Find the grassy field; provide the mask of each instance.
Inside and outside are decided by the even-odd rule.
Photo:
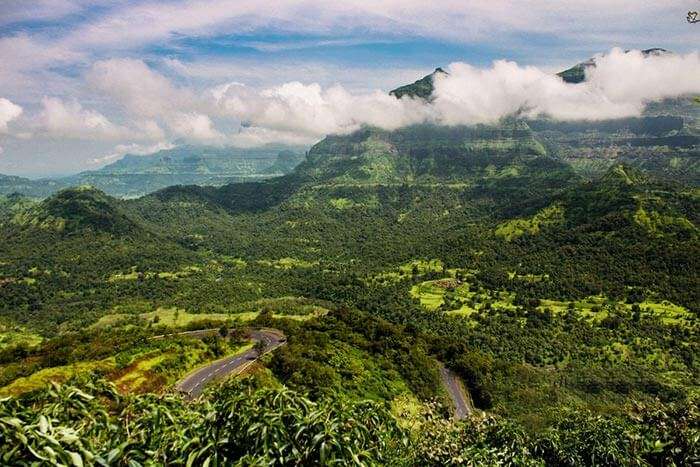
[[[10,384],[0,389],[0,396],[17,395],[44,387],[51,382],[63,382],[77,375],[96,371],[103,372],[107,372],[115,368],[115,362],[114,358],[110,358],[103,360],[81,362],[69,365],[43,369],[29,376],[18,378]]]
[[[503,238],[507,241],[511,241],[525,234],[536,235],[539,231],[541,226],[551,225],[555,225],[563,222],[564,211],[562,207],[557,205],[553,205],[543,209],[530,218],[514,219],[503,223],[498,226],[495,231],[496,235]]]
[[[190,313],[184,310],[175,308],[159,308],[154,311],[144,312],[136,314],[124,313],[115,313],[106,315],[100,318],[92,327],[99,328],[111,326],[121,326],[127,324],[137,324],[130,322],[141,320],[158,327],[171,328],[196,327],[198,322],[203,325],[217,322],[222,324],[233,321],[240,322],[249,322],[257,318],[261,311],[243,311],[232,313]],[[310,319],[324,315],[328,311],[320,306],[309,305],[300,310],[295,308],[295,314],[288,314],[282,310],[277,311],[272,308],[274,319],[292,319],[301,321]],[[270,303],[275,302],[271,298]]]
[[[112,373],[110,378],[122,393],[141,393],[158,391],[170,386],[190,372],[210,363],[221,356],[212,359],[205,346],[196,341],[190,345],[184,346],[180,343],[172,346],[145,352],[141,355],[136,356],[130,364]],[[253,347],[252,342],[247,341],[241,344],[228,344],[224,355],[233,355],[247,351]]]
[[[135,267],[128,273],[116,273],[109,277],[108,282],[133,281],[140,278],[145,279],[151,279],[155,278],[164,279],[176,279],[188,277],[194,274],[200,273],[203,270],[197,266],[189,266],[178,271],[150,272],[138,272]]]
[[[410,292],[411,296],[419,300],[422,306],[429,310],[435,310],[442,309],[450,314],[468,316],[478,310],[487,306],[494,310],[514,309],[513,301],[515,297],[514,293],[496,291],[480,290],[472,290],[475,288],[470,283],[452,278],[445,278],[421,283],[413,286]]]
[[[287,269],[300,268],[304,269],[313,267],[319,264],[317,261],[311,262],[295,258],[287,257],[274,260],[260,260],[256,263],[266,266],[273,267],[279,269]]]
[[[372,279],[383,283],[390,282],[397,282],[405,278],[410,277],[415,274],[419,275],[434,272],[444,272],[444,266],[441,260],[437,259],[423,260],[425,259],[417,259],[399,266],[396,270],[383,272],[375,275]]]
[[[449,314],[468,317],[478,310],[486,308],[496,311],[514,309],[515,294],[511,292],[482,290],[476,290],[467,282],[448,278],[419,283],[409,290],[412,297],[418,299],[423,307],[430,311],[441,310]],[[549,310],[555,313],[564,313],[570,308],[595,321],[601,321],[613,311],[631,313],[633,304],[611,300],[604,296],[590,296],[583,299],[569,302],[547,299],[541,299],[538,307],[540,311]],[[687,309],[664,300],[656,301],[648,299],[638,304],[642,314],[653,315],[666,324],[692,326],[697,325],[697,317]],[[541,281],[547,278],[543,275],[518,275],[510,273],[511,280]]]
[[[26,330],[19,326],[0,325],[0,350],[10,346],[23,345],[29,347],[33,347],[39,344],[43,341],[42,337]]]

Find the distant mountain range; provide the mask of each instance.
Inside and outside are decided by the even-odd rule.
[[[314,147],[305,158],[305,149],[278,146],[244,149],[186,145],[144,156],[129,155],[100,169],[61,178],[34,180],[19,177],[0,175],[0,195],[16,193],[38,198],[46,197],[61,189],[73,186],[91,185],[113,196],[136,197],[174,185],[222,186],[234,182],[253,181],[291,173],[300,164],[297,174],[313,178],[322,177],[326,183],[336,184],[381,183],[409,183],[444,174],[460,179],[464,167],[479,164],[480,158],[490,158],[483,168],[498,165],[499,158],[505,155],[520,157],[546,157],[563,163],[578,175],[589,180],[600,176],[615,164],[623,163],[646,170],[661,179],[700,186],[700,102],[696,96],[649,103],[643,116],[616,120],[563,122],[544,118],[533,119],[507,118],[498,124],[448,128],[431,125],[417,125],[390,132],[372,128],[365,128],[350,135],[330,135]],[[399,98],[407,96],[430,100],[433,96],[435,76],[448,73],[437,67],[434,72],[414,82],[390,91],[390,95]],[[568,83],[579,83],[585,80],[586,70],[596,66],[595,59],[589,59],[557,74]],[[671,53],[663,49],[653,48],[642,51],[646,56]]]
[[[35,180],[14,176],[0,175],[0,194],[20,193],[27,196],[42,198],[50,195],[60,189],[75,186],[91,185],[111,195],[119,197],[134,197],[149,193],[168,186],[183,184],[211,185],[218,186],[237,181],[266,178],[289,173],[304,157],[304,149],[296,147],[272,146],[244,149],[239,148],[184,145],[147,155],[127,155],[118,161],[96,170],[82,172],[73,176]]]

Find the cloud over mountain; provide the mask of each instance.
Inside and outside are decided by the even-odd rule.
[[[464,63],[455,63],[449,66],[447,75],[438,75],[435,80],[435,116],[439,122],[451,124],[487,123],[510,114],[519,113],[529,116],[545,115],[559,120],[598,120],[639,115],[647,102],[700,92],[700,55],[693,53],[685,55],[668,54],[644,56],[641,52],[613,49],[610,53],[596,57],[596,66],[587,70],[587,81],[577,84],[568,84],[558,77],[534,67],[524,67],[510,61],[496,61],[491,68],[479,69]]]

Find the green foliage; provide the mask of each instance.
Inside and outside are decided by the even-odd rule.
[[[15,342],[0,349],[0,387],[15,384],[29,390],[97,368],[123,391],[151,394],[121,397],[95,386],[98,397],[81,399],[89,410],[110,420],[96,429],[91,420],[63,420],[60,409],[66,389],[39,392],[3,402],[3,434],[16,446],[17,417],[33,449],[51,461],[71,458],[69,451],[107,463],[218,464],[321,463],[359,461],[384,465],[653,463],[687,464],[697,452],[697,413],[678,408],[697,393],[698,351],[698,194],[696,189],[658,180],[655,175],[693,181],[693,113],[681,101],[653,109],[657,114],[627,121],[566,124],[508,119],[490,126],[460,127],[415,126],[394,131],[365,128],[349,135],[329,136],[310,150],[308,158],[291,174],[273,179],[211,187],[175,186],[143,198],[119,201],[91,189],[67,190],[40,203],[13,196],[0,201],[0,314],[3,324],[44,339],[34,347]],[[230,327],[244,321],[284,329],[289,342],[250,369],[265,372],[271,391],[231,385],[189,405],[163,392],[181,373],[233,350],[238,344],[219,339],[149,338],[176,329]],[[444,420],[445,408],[433,408],[428,401],[444,399],[436,358],[463,379],[476,406],[490,414],[458,425]],[[603,148],[621,152],[620,161],[657,151],[656,143],[667,146],[634,166],[614,164]],[[405,433],[387,416],[389,404],[412,414]],[[43,433],[79,433],[79,440],[59,436],[47,452]],[[23,447],[7,457],[19,464],[35,455]],[[684,117],[660,115],[670,106]],[[416,438],[415,426],[435,434]]]
[[[418,98],[427,100],[431,99],[434,88],[434,77],[438,75],[446,75],[447,73],[441,68],[436,68],[434,72],[418,80],[411,84],[402,86],[392,90],[389,94],[399,99],[405,96],[412,98]]]
[[[401,428],[385,406],[372,402],[354,402],[332,395],[316,402],[293,390],[257,388],[253,381],[230,383],[209,394],[209,398],[187,403],[177,396],[120,396],[110,384],[95,379],[76,382],[80,386],[59,385],[16,399],[0,399],[0,459],[6,465],[29,465],[36,463],[75,465],[335,465],[544,465],[690,465],[698,460],[698,409],[692,402],[667,408],[639,407],[631,417],[598,417],[583,413],[562,412],[556,429],[538,436],[527,435],[517,424],[495,417],[474,417],[460,423],[450,423],[431,410],[421,416],[419,431],[411,432]]]
[[[250,385],[229,385],[219,390],[215,400],[186,404],[178,397],[170,395],[159,397],[148,395],[122,398],[111,387],[98,381],[81,384],[85,391],[69,386],[57,386],[21,400],[0,400],[0,457],[5,465],[21,465],[33,462],[62,463],[69,465],[145,465],[151,463],[174,465],[286,465],[290,463],[324,465],[349,462],[362,465],[382,464],[395,457],[405,442],[398,426],[387,410],[372,402],[352,403],[335,398],[313,403],[302,395],[286,389],[256,389]]]
[[[563,222],[564,219],[562,206],[553,205],[539,211],[533,217],[526,219],[515,219],[499,225],[495,230],[495,234],[509,241],[519,237],[525,234],[535,235],[539,232],[541,227],[560,224]]]

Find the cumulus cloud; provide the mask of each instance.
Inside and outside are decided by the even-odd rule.
[[[567,84],[557,77],[534,67],[522,67],[511,61],[496,61],[491,68],[481,69],[462,63],[454,63],[448,67],[449,75],[438,76],[435,83],[435,101],[433,105],[437,121],[448,124],[464,124],[493,122],[504,116],[518,113],[531,117],[543,115],[562,120],[597,120],[632,116],[640,114],[648,102],[681,95],[700,92],[700,56],[696,53],[684,55],[669,54],[645,56],[639,51],[626,52],[614,48],[610,53],[596,57],[596,67],[588,69],[585,83]]]
[[[37,119],[39,131],[48,136],[56,138],[61,138],[91,140],[116,140],[130,138],[143,138],[144,135],[119,125],[115,124],[102,114],[96,111],[83,108],[81,104],[75,101],[67,102],[59,98],[45,96],[42,100],[42,109]],[[147,132],[153,132],[156,130],[149,123],[145,123],[144,127]],[[158,136],[157,134],[147,133],[147,136]]]
[[[176,87],[169,79],[152,69],[140,59],[111,59],[96,62],[92,67],[87,76],[88,83],[92,85],[98,91],[106,93],[116,99],[133,114],[150,118],[162,116],[169,113],[195,109],[197,100],[195,94],[189,89]]]
[[[138,143],[122,144],[116,145],[111,152],[102,156],[91,159],[88,163],[92,165],[101,165],[116,161],[127,154],[136,155],[142,155],[151,154],[163,150],[171,149],[176,146],[169,142],[160,142],[150,145],[136,144]]]
[[[7,133],[8,129],[8,125],[10,121],[14,120],[20,116],[23,111],[22,107],[15,104],[9,100],[4,98],[0,98],[0,134]]]
[[[186,139],[204,142],[215,142],[223,140],[223,135],[215,129],[211,119],[206,115],[198,113],[178,113],[170,119],[170,126],[175,135]]]
[[[131,114],[139,118],[144,118],[153,123],[157,119],[163,122],[174,136],[201,142],[214,142],[222,140],[223,136],[215,128],[209,114],[215,112],[214,104],[209,97],[188,88],[175,86],[170,79],[152,69],[144,61],[133,59],[112,59],[95,63],[87,75],[88,82],[97,90],[109,96]]]
[[[427,117],[429,109],[421,102],[412,99],[398,100],[383,92],[377,91],[366,94],[351,94],[341,86],[335,86],[325,89],[315,83],[306,85],[299,82],[291,82],[282,85],[257,91],[237,83],[232,83],[213,92],[222,114],[236,117],[246,125],[282,132],[288,132],[317,137],[332,133],[346,133],[356,129],[363,125],[371,125],[391,129],[417,122]]]
[[[97,63],[89,74],[89,82],[135,117],[163,123],[171,137],[210,143],[250,145],[254,142],[313,142],[328,134],[350,133],[364,125],[375,126],[390,130],[415,123],[428,122],[451,125],[462,124],[491,123],[510,115],[534,117],[542,115],[561,120],[596,120],[640,115],[647,102],[700,91],[700,56],[696,53],[681,55],[670,54],[645,56],[640,52],[614,49],[607,54],[596,57],[596,67],[590,69],[585,83],[568,84],[549,71],[508,61],[496,61],[490,67],[478,68],[461,62],[449,65],[447,75],[438,75],[435,81],[435,99],[431,102],[405,97],[398,100],[382,91],[352,93],[339,85],[324,87],[317,83],[290,82],[260,89],[233,82],[202,90],[174,85],[170,79],[138,60],[111,60]],[[95,120],[93,127],[107,127],[106,123],[94,115],[85,121]]]
[[[233,116],[248,126],[263,128],[275,134],[286,133],[316,137],[332,133],[347,133],[364,125],[377,126],[389,130],[415,123],[426,122],[451,125],[462,124],[493,123],[506,116],[517,115],[532,117],[543,116],[563,120],[599,120],[639,115],[650,101],[700,92],[700,57],[697,52],[685,55],[668,54],[645,56],[640,52],[613,49],[610,53],[596,57],[596,67],[589,69],[585,83],[570,84],[550,73],[535,67],[524,67],[509,61],[497,61],[489,68],[479,68],[463,63],[454,63],[448,67],[449,74],[436,76],[435,85],[435,99],[430,103],[405,97],[397,100],[383,92],[351,94],[339,85],[324,89],[317,84],[288,83],[258,91],[238,83],[231,83],[214,89],[210,93],[216,101],[220,114]]]

